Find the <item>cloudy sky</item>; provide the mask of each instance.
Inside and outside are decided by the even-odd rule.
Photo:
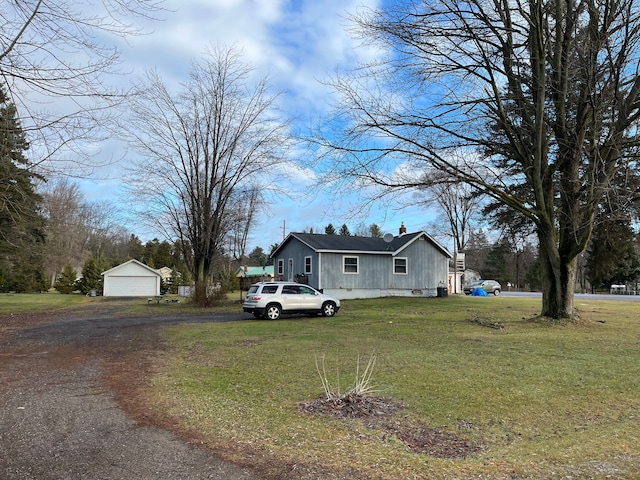
[[[239,46],[244,52],[244,60],[269,76],[275,88],[287,92],[282,98],[285,109],[305,122],[313,121],[327,110],[331,93],[321,81],[339,69],[348,69],[375,56],[376,52],[359,46],[359,42],[349,36],[347,16],[365,6],[376,7],[380,0],[167,0],[168,10],[163,21],[148,24],[151,34],[132,38],[123,49],[123,66],[134,78],[142,76],[147,69],[155,67],[168,85],[177,84],[187,78],[190,60],[198,58],[208,46],[218,44]],[[349,218],[349,214],[354,211],[351,197],[342,195],[338,203],[324,194],[271,203],[267,211],[260,214],[250,240],[250,246],[260,246],[267,250],[271,244],[281,241],[284,233],[312,228],[316,231],[331,222],[338,227],[345,222],[353,232],[359,224],[377,223],[386,232],[397,234],[400,222],[404,222],[409,232],[422,230],[431,219],[422,208],[416,207],[401,209],[377,207],[367,215]],[[101,199],[120,184],[118,168],[110,167],[108,179],[83,182],[89,200]],[[291,185],[292,190],[304,191],[304,184]]]

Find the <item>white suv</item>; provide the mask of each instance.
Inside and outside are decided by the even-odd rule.
[[[272,320],[278,319],[282,313],[296,313],[319,314],[328,317],[335,315],[340,307],[340,301],[333,296],[324,294],[307,285],[290,282],[262,282],[254,284],[250,287],[243,303],[243,311],[251,313],[257,318],[264,318]]]

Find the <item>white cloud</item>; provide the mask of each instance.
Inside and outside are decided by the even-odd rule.
[[[173,10],[164,21],[147,25],[155,33],[132,39],[130,48],[125,51],[125,58],[133,63],[138,74],[147,68],[155,67],[170,80],[178,81],[186,77],[190,60],[201,55],[210,44],[238,45],[244,51],[245,59],[264,74],[268,73],[278,89],[287,91],[291,109],[299,112],[309,110],[322,111],[326,106],[327,88],[319,82],[339,66],[348,68],[360,60],[369,60],[373,52],[357,48],[357,41],[351,38],[347,30],[347,15],[363,5],[375,6],[379,0],[331,0],[319,2],[315,0],[209,0],[169,1],[167,7]]]
[[[377,7],[381,0],[169,0],[164,5],[169,9],[163,21],[145,23],[145,27],[153,33],[131,38],[123,48],[123,71],[132,73],[115,81],[134,82],[148,69],[156,68],[167,84],[176,85],[187,79],[191,60],[199,58],[211,44],[235,45],[244,51],[244,60],[256,67],[260,76],[268,74],[275,88],[286,92],[282,99],[286,110],[299,116],[302,122],[312,121],[329,107],[331,90],[320,82],[338,69],[348,70],[359,62],[369,61],[379,53],[374,49],[359,48],[359,41],[350,37],[347,17],[362,7]],[[341,202],[335,203],[319,194],[311,197],[306,193],[317,180],[313,166],[302,163],[289,178],[292,199],[275,200],[260,222],[260,233],[256,233],[255,244],[265,248],[282,239],[283,223],[287,223],[287,232],[345,223],[354,229],[359,222],[376,223],[396,234],[401,219],[387,217],[379,211],[366,213],[348,220],[344,213],[355,210],[349,206],[349,201],[358,201],[348,192],[344,192]],[[106,198],[111,192],[114,201],[118,201],[116,184],[119,177],[114,165],[101,175],[109,178],[86,184],[92,200]],[[112,142],[104,144],[104,153],[111,159],[118,159],[125,155],[114,151]],[[305,152],[291,152],[303,159]]]

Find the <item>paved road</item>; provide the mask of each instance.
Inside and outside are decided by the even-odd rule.
[[[153,339],[158,326],[183,322],[202,322],[240,320],[244,315],[214,316],[119,318],[116,307],[110,309],[107,302],[99,313],[84,309],[51,318],[5,317],[0,319],[6,330],[0,331],[0,480],[38,480],[113,479],[142,480],[199,479],[254,480],[259,478],[254,472],[225,463],[209,451],[184,441],[169,431],[132,419],[121,407],[107,381],[109,363],[120,355],[142,348]]]
[[[602,300],[613,301],[617,301],[640,302],[640,295],[622,295],[600,294],[575,294],[574,299],[577,301]],[[511,292],[505,291],[500,294],[506,296],[518,297],[537,298],[541,298],[542,294],[539,292]]]

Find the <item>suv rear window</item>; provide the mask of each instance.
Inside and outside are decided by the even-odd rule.
[[[279,285],[264,285],[261,293],[266,294],[273,294],[277,292],[278,286]]]
[[[257,292],[258,291],[258,287],[257,285],[253,285],[249,288],[248,293],[248,294],[252,294]]]

